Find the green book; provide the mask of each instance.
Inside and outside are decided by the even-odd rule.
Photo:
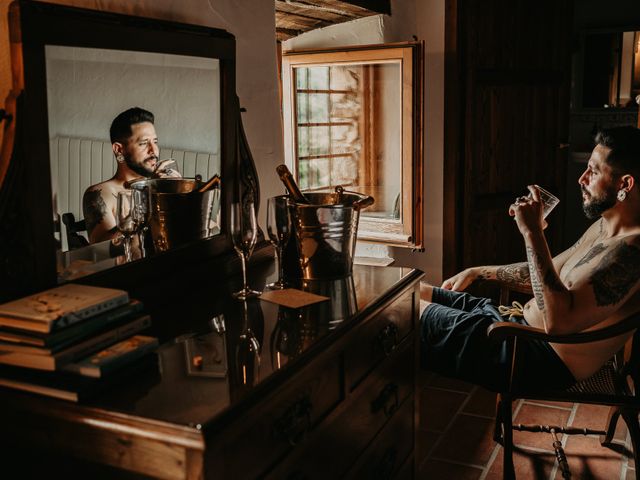
[[[58,370],[65,364],[76,361],[125,339],[143,330],[151,325],[151,319],[149,315],[145,315],[125,321],[123,324],[86,338],[55,353],[47,354],[37,347],[11,345],[9,349],[4,345],[0,346],[0,364],[4,364],[43,370]],[[21,350],[15,347],[22,347]]]
[[[20,330],[9,328],[0,328],[0,345],[5,344],[28,345],[36,347],[42,347],[54,351],[59,350],[80,340],[88,337],[102,330],[106,327],[113,325],[123,320],[131,317],[143,310],[143,303],[134,299],[127,304],[105,312],[70,326],[48,334],[33,332],[27,332]]]

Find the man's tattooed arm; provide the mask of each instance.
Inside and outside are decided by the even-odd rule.
[[[528,263],[525,262],[518,263],[497,267],[496,272],[496,279],[501,283],[506,286],[520,288],[531,288],[532,286]]]
[[[543,291],[543,286],[540,277],[541,269],[542,265],[540,263],[539,258],[535,251],[530,246],[526,246],[526,251],[531,284],[535,300],[539,310],[543,313],[545,306]]]
[[[95,189],[97,190],[86,191],[83,197],[83,210],[87,231],[90,235],[97,225],[98,225],[103,221],[107,211],[107,207],[101,195],[101,189]]]

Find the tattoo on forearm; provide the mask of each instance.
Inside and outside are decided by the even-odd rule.
[[[617,303],[625,297],[640,278],[640,249],[635,245],[621,241],[602,258],[593,273],[590,280],[596,299],[596,305],[601,306],[612,305]]]
[[[582,265],[586,264],[601,253],[607,249],[602,243],[596,245],[579,260],[573,268],[576,268]]]
[[[86,192],[83,199],[83,210],[87,231],[91,232],[96,226],[102,222],[107,211],[107,207],[101,195],[101,189]]]
[[[507,285],[527,286],[531,286],[529,267],[527,262],[523,262],[514,264],[498,267],[496,271],[496,276],[497,280]]]
[[[532,248],[527,246],[526,249],[532,289],[536,303],[540,311],[544,311],[545,305],[543,295],[543,288],[538,274],[539,268],[539,260],[536,254]]]
[[[491,276],[489,270],[485,268],[482,268],[476,278],[476,279],[481,280],[486,280],[491,279]]]

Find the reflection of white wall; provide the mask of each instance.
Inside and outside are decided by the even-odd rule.
[[[220,80],[217,60],[171,55],[51,46],[46,46],[49,123],[50,139],[59,136],[108,140],[110,124],[117,114],[133,106],[138,106],[151,111],[155,116],[155,124],[161,146],[193,151],[219,153],[220,145]]]

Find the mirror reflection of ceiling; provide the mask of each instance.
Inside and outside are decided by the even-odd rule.
[[[275,0],[276,12],[276,33],[278,41],[283,41],[301,34],[307,31],[353,20],[364,17],[380,14],[391,14],[390,0]]]

